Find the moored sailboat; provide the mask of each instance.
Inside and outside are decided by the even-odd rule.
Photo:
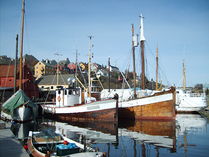
[[[23,82],[23,58],[23,43],[24,29],[24,25],[25,5],[25,0],[22,0],[22,13],[21,32],[20,52],[19,77],[19,90],[10,97],[7,101],[3,103],[2,108],[2,112],[1,116],[6,119],[20,122],[24,122],[32,120],[36,118],[38,113],[37,109],[37,105],[36,105],[31,101],[29,97],[25,95],[24,91],[22,90]],[[16,89],[16,66],[15,64],[14,85],[14,92]],[[17,35],[16,42],[16,60],[17,58],[18,41],[18,37]]]
[[[206,97],[205,93],[198,93],[192,92],[188,90],[186,90],[186,70],[184,62],[183,63],[183,88],[181,89],[177,89],[176,92],[176,108],[177,112],[195,112],[199,111],[204,108],[207,107]]]
[[[135,47],[138,46],[138,41],[135,41],[134,28],[132,24],[132,44],[133,62],[133,66],[134,86],[134,90],[133,92],[129,92],[129,96],[126,95],[126,99],[123,98],[123,93],[124,92],[118,92],[119,98],[123,99],[119,99],[119,119],[127,120],[131,119],[135,119],[164,120],[170,120],[175,119],[176,112],[175,111],[175,89],[176,88],[172,87],[169,89],[163,91],[159,91],[145,90],[145,75],[144,54],[144,44],[145,40],[143,26],[143,18],[141,14],[141,24],[140,28],[141,32],[140,37],[141,57],[142,65],[141,84],[141,88],[140,90],[136,90],[136,82],[135,61]],[[117,90],[112,90],[112,93],[109,92],[109,96],[115,94],[113,93],[117,93]]]

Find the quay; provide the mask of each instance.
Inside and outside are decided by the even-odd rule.
[[[209,120],[209,106],[203,110],[199,111],[199,115],[200,114],[205,117]]]
[[[8,123],[1,120],[0,121],[0,156],[3,157],[7,156],[10,157],[29,157],[29,155],[26,151],[22,146],[18,140],[16,140],[14,135],[10,129],[11,124]]]

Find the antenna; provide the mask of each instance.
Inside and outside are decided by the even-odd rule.
[[[56,73],[57,75],[57,85],[59,85],[59,60],[58,58],[57,67]],[[54,53],[55,56],[62,56],[62,54],[58,53]]]

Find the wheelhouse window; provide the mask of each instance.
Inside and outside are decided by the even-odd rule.
[[[72,95],[72,90],[69,90],[68,93],[70,95]]]

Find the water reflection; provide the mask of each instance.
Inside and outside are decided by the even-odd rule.
[[[49,128],[53,130],[57,130],[68,137],[77,141],[85,144],[92,147],[100,149],[98,151],[106,152],[108,157],[123,156],[143,156],[141,157],[151,156],[206,156],[209,152],[207,148],[209,148],[209,143],[207,139],[209,139],[209,132],[207,128],[209,124],[206,119],[202,118],[200,115],[188,114],[181,114],[176,116],[176,120],[172,121],[150,121],[122,122],[117,125],[109,123],[66,123],[48,120],[49,119],[43,119],[35,123],[31,123],[33,122],[21,124],[13,123],[11,129],[15,135],[19,139],[27,139],[28,133],[30,130],[34,130],[38,131],[44,129]]]
[[[176,132],[178,139],[177,148],[178,146],[179,153],[181,153],[183,157],[184,156],[191,156],[190,154],[191,152],[193,156],[203,156],[207,154],[205,153],[208,153],[209,144],[208,139],[206,142],[204,138],[209,139],[207,128],[207,126],[208,124],[206,119],[197,114],[179,114],[178,116],[177,114],[176,121],[177,126],[176,128]],[[201,147],[198,146],[205,145],[206,150],[201,148]],[[206,137],[205,135],[206,133]]]
[[[117,145],[118,141],[118,128],[115,124],[109,123],[85,123],[77,123],[77,125],[70,123],[57,122],[55,121],[46,120],[46,121],[42,123],[42,125],[49,128],[49,127],[53,127],[58,131],[69,138],[73,139],[77,140],[75,139],[81,138],[81,136],[85,137],[85,139],[88,139],[90,143],[113,143]]]
[[[133,125],[125,128],[121,128],[119,131],[121,136],[126,136],[133,139],[138,142],[152,144],[158,147],[170,148],[171,151],[174,152],[176,151],[176,142],[175,125],[175,121],[136,121]]]

